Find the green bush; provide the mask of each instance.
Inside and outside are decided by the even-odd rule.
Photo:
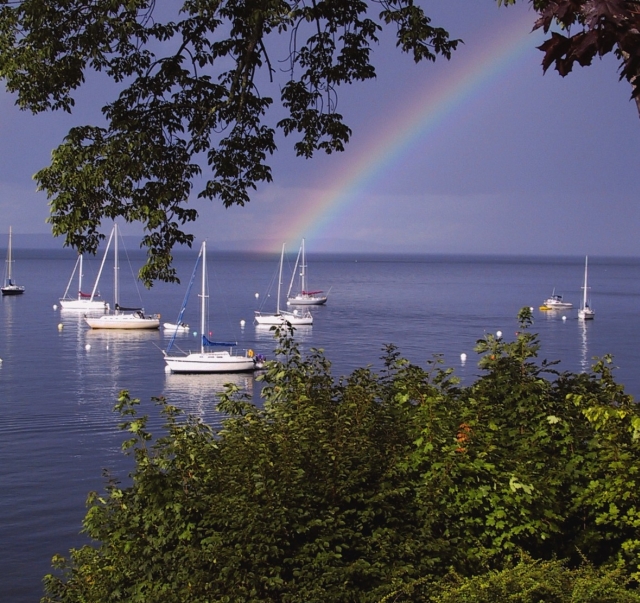
[[[546,561],[535,561],[525,558],[513,566],[499,571],[492,571],[476,576],[466,578],[455,574],[450,575],[436,584],[432,584],[428,593],[423,593],[423,603],[518,603],[631,603],[640,601],[640,594],[629,590],[625,576],[618,570],[598,570],[588,565],[575,569],[568,569],[564,563],[556,560]],[[404,600],[402,591],[384,598],[386,602],[393,600],[399,603]],[[414,595],[405,600],[416,600]]]
[[[612,601],[635,600],[634,581],[638,569],[637,490],[639,415],[634,402],[613,379],[609,357],[598,361],[590,374],[559,373],[552,363],[536,363],[538,339],[528,332],[530,312],[521,311],[521,332],[512,343],[489,336],[477,343],[483,375],[466,388],[435,358],[425,369],[410,364],[388,345],[379,375],[365,367],[335,381],[321,349],[303,357],[289,332],[281,332],[275,359],[267,364],[262,409],[251,404],[246,394],[230,385],[218,408],[229,416],[218,432],[192,417],[185,418],[164,400],[157,400],[167,421],[165,435],[154,440],[146,429],[146,418],[137,414],[138,402],[122,391],[117,407],[131,436],[123,445],[136,459],[130,487],[110,480],[104,494],[91,493],[83,530],[94,542],[54,560],[55,573],[45,578],[46,602],[160,601],[164,602],[247,601],[294,603],[402,601]]]

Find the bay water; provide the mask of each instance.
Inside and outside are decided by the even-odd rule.
[[[24,295],[0,299],[0,591],[0,600],[18,603],[39,601],[43,575],[50,571],[50,558],[87,541],[80,533],[87,492],[104,488],[103,468],[125,477],[131,466],[119,449],[125,436],[118,428],[120,419],[112,410],[121,389],[142,400],[141,412],[151,414],[151,431],[160,427],[151,398],[157,395],[215,425],[223,418],[215,411],[216,395],[229,380],[248,390],[259,404],[261,388],[252,375],[166,375],[162,353],[170,338],[163,330],[147,332],[91,331],[80,312],[61,312],[58,303],[76,261],[71,254],[46,250],[14,250],[14,278],[27,289]],[[363,365],[379,368],[383,345],[393,342],[410,362],[423,365],[436,354],[467,384],[480,374],[473,345],[487,334],[501,331],[506,340],[515,338],[518,310],[524,306],[534,307],[534,328],[542,342],[540,358],[562,361],[558,368],[577,372],[588,369],[594,356],[613,353],[618,379],[634,397],[640,397],[639,344],[640,340],[640,258],[589,258],[589,286],[596,320],[584,323],[576,317],[582,294],[584,257],[411,256],[308,255],[309,288],[330,291],[327,306],[313,307],[314,325],[295,331],[302,349],[322,348],[331,361],[334,376],[344,375]],[[254,310],[273,311],[276,306],[275,278],[279,257],[209,251],[211,338],[238,341],[238,350],[250,349],[273,358],[273,333],[252,323]],[[135,253],[121,265],[121,304],[135,305],[142,301],[147,313],[161,313],[161,322],[176,320],[197,253],[179,253],[175,263],[182,284],[156,284],[150,291],[135,283],[134,276],[144,259]],[[199,348],[199,311],[196,282],[184,319],[192,327],[175,342],[184,352]],[[563,312],[542,312],[538,308],[554,289],[575,307]],[[89,290],[98,271],[99,259],[85,260],[84,288]],[[106,266],[99,285],[103,298],[112,301],[111,268]],[[284,289],[288,287],[294,257],[288,259]]]

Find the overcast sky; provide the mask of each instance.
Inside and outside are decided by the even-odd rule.
[[[289,140],[280,140],[280,149],[272,159],[275,182],[258,190],[248,207],[226,210],[212,202],[195,203],[201,217],[191,231],[218,247],[277,251],[283,242],[294,247],[306,236],[308,251],[341,251],[606,255],[640,256],[639,228],[638,161],[640,157],[640,121],[627,82],[619,82],[615,58],[607,57],[562,79],[554,70],[542,75],[539,33],[529,34],[535,18],[526,1],[509,8],[498,8],[494,0],[436,0],[422,3],[436,24],[465,42],[451,59],[415,65],[409,56],[402,55],[386,37],[373,53],[378,79],[340,90],[338,109],[354,132],[346,152],[307,160],[294,157]],[[46,233],[47,199],[35,190],[32,174],[48,163],[50,155],[71,125],[92,120],[100,106],[100,89],[84,91],[78,115],[48,114],[34,117],[16,110],[9,94],[0,99],[0,231],[6,231],[11,223],[15,233]],[[277,90],[263,92],[277,97]]]

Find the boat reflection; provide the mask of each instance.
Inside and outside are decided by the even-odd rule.
[[[162,338],[157,330],[131,330],[130,331],[82,329],[84,345],[82,354],[94,378],[99,379],[101,374],[104,385],[111,384],[111,389],[116,392],[127,387],[134,376],[139,380],[145,378],[151,381],[160,373],[162,360]],[[141,367],[146,367],[142,374]]]
[[[106,329],[86,329],[84,332],[88,342],[118,343],[148,341],[155,341],[159,342],[161,338],[159,331],[150,329],[146,330],[128,330]]]
[[[552,308],[547,309],[539,312],[540,316],[548,320],[567,320],[571,315],[571,309],[569,308],[560,309]]]
[[[195,416],[212,426],[219,427],[226,416],[217,411],[218,395],[226,390],[226,384],[233,384],[248,394],[252,400],[254,396],[254,376],[250,373],[197,374],[165,373],[165,383],[163,394],[169,403],[180,408],[187,414]]]
[[[275,346],[276,339],[275,335],[276,331],[272,326],[266,325],[255,325],[256,340],[262,342],[268,342],[271,346]],[[313,333],[313,327],[310,325],[300,325],[294,327],[294,339],[299,342],[304,343],[311,341]]]
[[[83,318],[83,317],[86,312],[81,311],[72,309],[66,309],[60,308],[59,311],[61,320],[71,322],[69,323],[85,324]]]
[[[83,308],[79,309],[73,308],[64,308],[60,307],[60,314],[61,318],[68,317],[78,317],[83,318],[85,314],[92,316],[99,316],[105,313],[106,309],[104,307],[100,308]]]
[[[14,305],[22,301],[16,296],[0,296],[0,302],[2,310],[2,336],[0,339],[0,351],[3,356],[13,356],[12,345],[18,329],[18,324],[14,320]]]
[[[582,372],[589,372],[591,368],[591,363],[589,358],[588,349],[588,342],[587,333],[589,321],[581,320],[577,322],[579,322],[579,326],[581,338],[580,355],[580,365]]]
[[[177,338],[193,337],[197,336],[197,332],[194,329],[193,333],[187,324],[186,328],[181,327],[177,329],[175,327],[173,328],[164,327],[160,330],[165,338],[170,338],[174,336]]]
[[[61,370],[65,373],[65,387],[70,388],[77,405],[80,421],[97,424],[112,425],[114,421],[113,405],[121,390],[130,388],[132,383],[148,383],[150,391],[156,394],[153,384],[161,374],[162,361],[161,346],[162,339],[158,331],[133,331],[95,330],[87,328],[84,312],[62,310],[56,315],[58,338],[57,350],[63,362]],[[62,379],[60,371],[57,378]]]

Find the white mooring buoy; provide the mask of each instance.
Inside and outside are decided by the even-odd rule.
[[[90,344],[86,344],[85,346],[85,350],[89,351],[91,349],[91,345]]]
[[[58,330],[61,331],[63,330],[64,326],[62,323],[59,323],[57,326]]]

